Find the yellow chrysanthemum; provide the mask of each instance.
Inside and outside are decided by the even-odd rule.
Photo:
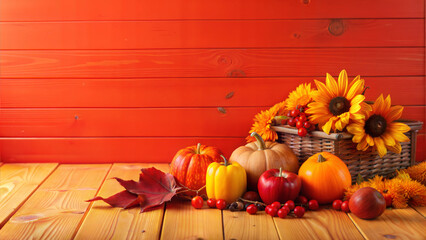
[[[338,82],[329,74],[326,75],[326,84],[316,80],[315,83],[318,90],[313,92],[313,102],[309,104],[306,113],[311,115],[309,118],[310,122],[317,124],[325,132],[329,134],[331,130],[335,131],[337,130],[342,131],[349,123],[351,119],[356,120],[360,120],[364,118],[362,111],[370,109],[369,105],[363,102],[365,98],[362,94],[364,89],[364,80],[357,76],[349,85],[346,70],[342,70],[339,75]]]
[[[371,111],[365,111],[365,119],[358,120],[347,127],[348,132],[354,135],[352,139],[353,142],[358,143],[357,149],[365,151],[370,147],[375,148],[382,158],[387,152],[387,150],[397,153],[401,153],[401,146],[400,142],[408,142],[409,138],[404,133],[409,131],[410,127],[403,123],[393,122],[402,116],[403,106],[391,106],[391,99],[389,95],[385,100],[381,94],[375,102]]]
[[[401,171],[407,173],[412,179],[417,181],[423,184],[424,185],[426,185],[426,161],[424,161],[416,165],[410,167]]]
[[[315,89],[311,89],[311,85],[310,83],[308,84],[301,84],[293,91],[289,94],[287,99],[286,100],[286,106],[288,110],[291,110],[296,109],[297,106],[305,106],[309,103],[312,102],[312,94],[314,90]]]
[[[286,101],[282,101],[282,102],[276,104],[268,110],[272,113],[270,114],[272,114],[276,116],[285,116],[286,114]]]

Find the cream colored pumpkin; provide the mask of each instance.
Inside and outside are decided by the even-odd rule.
[[[257,186],[258,180],[261,174],[270,169],[278,169],[280,168],[297,174],[299,167],[298,159],[292,150],[287,145],[268,141],[266,142],[255,132],[251,135],[256,138],[256,142],[249,143],[244,146],[241,146],[234,150],[230,158],[230,162],[237,162],[246,170],[247,178],[247,186],[249,190],[257,190]]]

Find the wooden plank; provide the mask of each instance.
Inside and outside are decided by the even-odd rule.
[[[32,164],[5,164],[0,167],[0,228],[5,224],[8,219],[12,216],[34,191],[50,174],[57,166],[57,163],[38,164],[34,163]]]
[[[423,37],[424,19],[355,19],[333,20],[320,20],[221,20],[201,21],[197,20],[171,21],[123,21],[81,22],[38,22],[0,23],[0,49],[120,49],[193,48],[220,48],[303,47],[383,47],[424,46]],[[79,36],[77,42],[74,36]],[[46,32],[50,34],[46,39]]]
[[[170,78],[159,79],[153,78],[145,79],[0,79],[0,101],[3,108],[52,107],[56,108],[67,107],[149,107],[215,107],[220,106],[224,107],[233,106],[270,106],[285,99],[299,84],[313,82],[314,77],[282,77],[280,78]],[[382,93],[391,95],[393,104],[406,105],[424,105],[425,87],[425,76],[419,77],[364,77],[366,85],[370,87],[366,92],[366,98],[372,100]],[[325,72],[323,76],[314,78],[325,82]],[[336,77],[338,72],[333,73]]]
[[[170,163],[177,151],[182,148],[199,143],[211,146],[215,146],[222,150],[225,156],[230,156],[233,150],[246,143],[245,138],[225,138],[203,137],[173,138],[168,137],[148,138],[121,138],[115,137],[113,138],[0,138],[0,146],[4,150],[0,153],[4,162],[50,162],[73,163],[111,163],[120,162],[124,163],[133,162],[143,162]]]
[[[426,217],[426,206],[421,207],[417,206],[412,208],[414,209],[424,217]]]
[[[117,0],[93,0],[89,2],[83,0],[65,1],[58,2],[53,0],[25,1],[3,0],[0,10],[0,21],[13,21],[92,20],[150,20],[173,19],[261,19],[318,18],[424,18],[423,0],[409,0],[402,2],[398,0],[384,0],[370,1],[366,0],[336,1],[331,0],[315,1],[286,1],[266,0],[261,2],[254,0],[245,0],[231,1],[219,0],[214,2],[206,0],[173,0],[166,3],[146,0],[128,0],[124,2]]]
[[[240,212],[222,211],[223,219],[224,239],[279,239],[277,231],[275,228],[273,219],[263,211],[259,212],[255,215],[250,215],[244,211]]]
[[[164,210],[164,205],[154,210],[143,213],[140,213],[140,208],[124,209],[111,207],[107,204],[101,201],[96,201],[91,207],[88,213],[84,219],[80,228],[76,235],[75,239],[158,239],[160,236]],[[109,173],[106,180],[100,189],[98,196],[108,197],[123,190],[123,187],[116,181],[110,178],[119,177],[123,179],[132,179],[136,181],[139,179],[140,168],[155,167],[165,172],[169,171],[168,165],[164,164],[114,164]]]
[[[50,137],[61,136],[89,137],[106,136],[160,136],[179,137],[198,136],[205,137],[209,136],[234,137],[246,137],[254,116],[265,107],[250,107],[246,108],[225,108],[226,114],[215,108],[177,108],[119,109],[88,109],[84,108],[78,109],[0,109],[0,135],[5,137],[26,136],[43,136]]]
[[[363,237],[345,213],[331,209],[322,209],[318,211],[307,211],[303,218],[299,218],[287,217],[286,219],[274,218],[276,228],[281,239],[363,239]]]
[[[426,143],[426,135],[424,134],[419,134],[418,136],[417,134],[417,139],[416,156],[416,161],[422,161],[426,160],[426,147],[425,149]],[[425,125],[423,125],[423,130],[425,127]],[[422,123],[425,124],[425,122]]]
[[[217,209],[210,209],[205,203],[203,209],[194,209],[189,201],[181,201],[177,200],[166,204],[166,210],[163,222],[161,237],[161,239],[222,239],[223,237],[222,220],[221,211]]]
[[[321,48],[281,49],[272,48],[268,49],[179,49],[157,50],[52,50],[48,51],[26,50],[4,50],[0,56],[0,78],[97,78],[184,77],[245,77],[302,76],[324,76],[325,72],[337,72],[345,68],[351,74],[359,74],[363,76],[423,76],[425,72],[424,65],[424,48]]]
[[[224,113],[215,108],[145,108],[141,109],[123,108],[106,109],[108,108],[91,109],[84,108],[74,109],[0,109],[0,135],[6,137],[124,137],[134,136],[157,137],[190,137],[194,136],[205,137],[213,136],[218,137],[246,137],[253,122],[253,117],[262,110],[268,109],[264,107],[246,107],[242,108],[226,107]],[[406,106],[402,116],[407,119],[413,119],[425,122],[425,106]]]
[[[426,232],[424,231],[426,224],[426,219],[412,208],[407,208],[405,209],[387,209],[379,218],[372,220],[363,220],[350,213],[349,216],[362,234],[367,239],[426,239]]]
[[[90,203],[83,201],[93,197],[102,183],[110,167],[109,163],[100,165],[61,165],[52,174],[36,191],[18,211],[13,216],[4,226],[0,231],[0,239],[70,239],[74,236],[76,229],[82,219]]]

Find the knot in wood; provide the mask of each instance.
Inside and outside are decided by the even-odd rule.
[[[345,30],[345,27],[343,21],[340,19],[332,19],[330,23],[328,29],[331,34],[335,36],[339,36],[343,34]]]
[[[240,69],[233,69],[235,70],[231,70],[228,74],[228,77],[246,77],[246,75],[244,71]]]
[[[230,65],[232,63],[232,59],[228,56],[224,55],[220,56],[219,57],[217,60],[218,64],[221,65]]]
[[[301,4],[302,3],[305,5],[311,4],[309,3],[312,1],[308,0],[301,0]]]

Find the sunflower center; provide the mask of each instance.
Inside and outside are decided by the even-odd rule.
[[[365,123],[365,124],[364,128],[366,133],[373,137],[378,137],[380,136],[386,131],[387,123],[385,118],[379,115],[373,114]]]
[[[335,116],[337,116],[349,111],[350,107],[350,102],[344,97],[335,97],[330,101],[329,108],[330,112]]]

